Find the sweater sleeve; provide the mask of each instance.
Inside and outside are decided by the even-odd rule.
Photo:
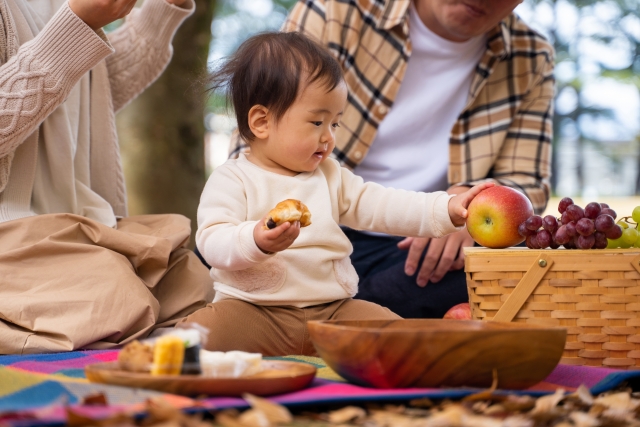
[[[20,46],[16,54],[0,67],[0,158],[11,155],[27,136],[34,132],[49,114],[64,101],[73,87],[84,74],[113,52],[112,48],[101,30],[97,32],[88,27],[65,3],[36,37]]]
[[[178,28],[185,19],[193,13],[195,6],[194,0],[187,0],[185,8],[175,6],[163,0],[146,0],[141,7],[133,10],[126,19],[125,23],[114,32],[109,34],[109,38],[115,49],[115,54],[108,58],[107,63],[115,112],[121,109],[138,95],[160,76],[170,61],[173,50],[171,42]]]
[[[338,193],[340,223],[354,229],[374,231],[395,235],[411,237],[433,237],[438,238],[461,229],[451,222],[448,211],[448,202],[452,196],[444,192],[423,193],[387,188],[372,182],[365,183],[362,178],[354,174],[344,167],[340,167],[340,183]]]
[[[196,243],[199,250],[208,264],[217,269],[233,271],[245,269],[261,263],[273,255],[263,253],[257,246],[253,236],[253,229],[258,221],[245,221],[247,208],[244,188],[242,182],[233,172],[230,167],[224,165],[217,168],[211,175],[205,186],[197,212],[198,228],[196,235]]]

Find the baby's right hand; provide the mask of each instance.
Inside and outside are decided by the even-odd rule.
[[[253,234],[255,242],[259,249],[266,253],[270,253],[279,252],[284,250],[291,246],[298,236],[300,232],[300,224],[299,220],[294,223],[285,222],[278,226],[272,229],[266,230],[262,227],[266,219],[266,215],[262,220],[258,222],[254,228]]]

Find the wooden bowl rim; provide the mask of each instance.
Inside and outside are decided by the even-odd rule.
[[[416,332],[445,333],[451,333],[458,332],[462,333],[471,332],[477,333],[516,332],[538,331],[539,332],[562,332],[566,335],[567,331],[567,327],[557,326],[547,326],[526,324],[511,322],[499,322],[476,320],[436,319],[402,319],[394,320],[382,319],[378,320],[372,319],[362,321],[360,320],[315,320],[307,321],[308,326],[315,326],[328,327],[338,330],[357,332],[379,333]],[[374,322],[378,321],[397,322],[434,322],[433,326],[430,325],[423,328],[407,327],[396,327],[390,328],[375,326],[362,326],[343,324],[349,322],[367,322],[369,321]],[[447,324],[451,325],[470,324],[482,326],[483,325],[488,327],[474,328],[460,328],[456,327],[450,328],[446,328]],[[443,322],[442,327],[438,327],[436,322]],[[492,325],[501,325],[501,327],[493,328]]]

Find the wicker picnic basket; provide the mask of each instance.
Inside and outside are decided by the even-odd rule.
[[[561,363],[576,365],[603,366],[625,369],[640,369],[640,249],[574,250],[532,250],[524,248],[514,248],[495,250],[483,248],[465,248],[465,269],[473,318],[476,319],[567,327],[568,332],[566,345]]]

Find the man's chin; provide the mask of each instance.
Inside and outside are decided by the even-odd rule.
[[[482,35],[486,32],[482,25],[478,25],[477,20],[472,20],[468,19],[461,22],[456,22],[451,25],[447,25],[446,29],[449,35],[448,39],[452,41],[459,42],[463,42],[475,37]]]

